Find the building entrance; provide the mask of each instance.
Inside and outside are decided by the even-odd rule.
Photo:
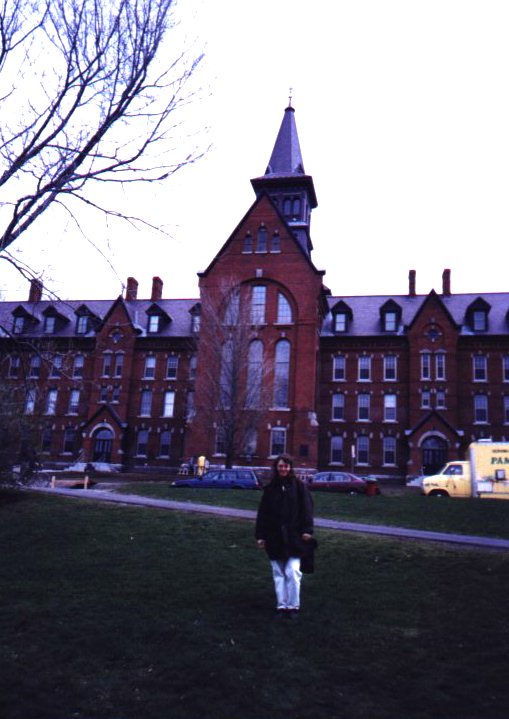
[[[436,436],[426,438],[422,444],[422,463],[423,473],[426,475],[431,475],[437,473],[444,465],[448,458],[448,447],[447,443],[443,438]]]
[[[93,454],[93,461],[98,462],[111,462],[111,456],[113,437],[113,432],[109,429],[104,428],[99,430],[98,430],[94,437]]]

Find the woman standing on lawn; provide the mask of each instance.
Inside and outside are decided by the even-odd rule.
[[[295,476],[292,459],[286,455],[279,455],[274,462],[271,482],[266,486],[258,509],[255,534],[258,547],[266,550],[271,563],[277,603],[276,614],[279,617],[297,618],[300,607],[301,558],[311,551],[315,542],[312,536],[313,530],[313,502],[307,486]]]

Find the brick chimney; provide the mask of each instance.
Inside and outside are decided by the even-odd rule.
[[[43,284],[41,280],[34,278],[31,281],[29,294],[28,301],[31,303],[37,303],[41,301],[42,295]]]
[[[161,300],[162,298],[163,282],[159,277],[155,276],[152,281],[152,286],[151,301],[155,302]]]
[[[415,297],[416,295],[416,271],[414,270],[410,270],[408,275],[409,281],[409,291],[408,293],[410,297]]]
[[[132,301],[137,299],[138,283],[136,279],[132,277],[128,277],[127,282],[125,297],[126,301]]]
[[[442,292],[443,296],[451,296],[451,269],[444,269],[442,276]]]

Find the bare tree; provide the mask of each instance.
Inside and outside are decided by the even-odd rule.
[[[259,319],[254,315],[250,301],[250,287],[236,284],[232,281],[224,281],[220,289],[212,297],[202,296],[200,343],[203,347],[200,371],[198,398],[200,421],[206,427],[213,428],[217,444],[216,448],[225,458],[225,465],[230,467],[234,458],[252,459],[257,450],[257,437],[261,421],[270,404],[267,377],[267,366],[264,362]]]
[[[0,0],[0,105],[2,118],[0,132],[0,254],[52,206],[62,205],[73,217],[77,201],[111,215],[135,222],[140,220],[105,204],[104,193],[96,190],[105,183],[151,182],[164,180],[182,166],[198,158],[198,150],[174,163],[172,150],[181,145],[172,113],[191,98],[184,96],[183,89],[201,59],[196,57],[188,61],[183,53],[173,58],[167,39],[175,23],[173,13],[174,0]]]

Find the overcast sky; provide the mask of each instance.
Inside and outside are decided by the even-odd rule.
[[[128,198],[137,211],[165,228],[170,235],[107,227],[101,221],[89,226],[86,239],[66,220],[53,218],[25,235],[16,248],[25,262],[44,270],[44,279],[63,299],[116,298],[130,274],[139,281],[139,297],[149,297],[152,276],[157,275],[164,281],[164,297],[198,297],[197,272],[205,269],[255,200],[249,179],[264,174],[288,100],[290,86],[306,174],[313,176],[318,202],[311,223],[314,265],[326,271],[324,281],[334,295],[406,294],[409,269],[416,269],[418,294],[440,289],[443,268],[452,269],[452,292],[509,291],[507,263],[509,230],[509,7],[507,0],[259,0],[250,3],[237,0],[180,0],[181,31],[206,55],[196,79],[204,91],[189,109],[189,128],[207,127],[198,140],[213,147],[202,160],[178,173],[164,185]],[[0,289],[3,299],[26,299],[28,286],[1,263]],[[99,245],[108,263],[89,242]],[[45,252],[35,250],[43,239]]]

